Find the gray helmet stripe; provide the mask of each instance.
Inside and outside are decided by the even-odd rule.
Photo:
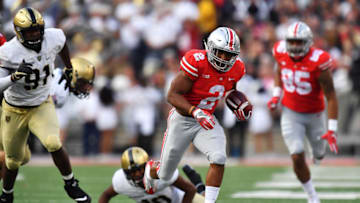
[[[31,18],[32,22],[32,24],[36,24],[36,18],[34,13],[32,9],[30,8],[26,8]]]

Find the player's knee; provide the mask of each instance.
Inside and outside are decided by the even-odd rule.
[[[215,152],[209,155],[209,157],[210,163],[215,164],[224,165],[226,161],[226,154],[224,153],[219,152]]]
[[[44,144],[44,146],[47,150],[49,152],[54,152],[60,149],[62,146],[59,136],[48,136]]]
[[[6,167],[10,170],[15,170],[19,168],[22,162],[22,161],[7,157],[6,160]]]

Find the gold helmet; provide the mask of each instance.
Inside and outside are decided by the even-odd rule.
[[[88,96],[91,89],[92,89],[95,76],[95,68],[93,64],[89,61],[83,58],[78,57],[74,57],[71,61],[73,67],[72,78],[70,89],[71,92],[75,95],[80,98],[84,98]]]
[[[40,52],[41,48],[41,46],[44,34],[44,21],[42,16],[39,11],[33,8],[27,7],[29,8],[23,8],[18,11],[15,16],[13,20],[14,27],[17,38],[25,47],[33,50],[37,52]]]
[[[121,166],[125,173],[127,178],[130,182],[136,186],[137,186],[141,187],[143,183],[142,184],[143,175],[144,177],[145,166],[148,160],[148,156],[147,152],[143,149],[139,147],[130,147],[123,152],[121,159]]]

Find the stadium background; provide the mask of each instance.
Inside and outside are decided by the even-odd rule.
[[[354,166],[355,181],[359,177],[360,131],[360,114],[359,110],[360,82],[360,4],[357,0],[288,0],[284,1],[268,0],[136,0],[132,1],[126,0],[99,1],[93,0],[66,0],[62,1],[48,0],[38,1],[2,0],[0,6],[0,30],[9,40],[14,36],[12,16],[21,7],[30,6],[39,10],[43,15],[46,27],[57,27],[64,30],[72,56],[81,56],[93,62],[96,67],[96,76],[95,87],[89,99],[80,101],[72,97],[62,109],[58,111],[62,128],[67,135],[64,139],[64,145],[72,157],[73,165],[106,165],[101,168],[107,172],[107,183],[118,163],[120,153],[127,147],[133,145],[140,145],[148,149],[154,158],[159,157],[162,135],[166,127],[167,113],[170,107],[165,100],[166,91],[173,76],[179,69],[179,61],[184,53],[190,49],[203,48],[202,42],[213,29],[219,26],[230,26],[237,32],[241,41],[241,58],[245,63],[248,76],[239,83],[238,88],[247,94],[258,112],[249,123],[235,122],[235,118],[221,104],[215,113],[227,130],[229,147],[230,165],[234,165],[234,173],[238,174],[239,181],[258,168],[242,171],[242,165],[260,165],[268,178],[275,169],[268,169],[268,165],[282,166],[278,170],[289,170],[285,166],[290,166],[290,162],[280,134],[279,123],[279,112],[272,114],[266,110],[266,103],[271,94],[274,60],[271,55],[272,45],[278,40],[282,39],[287,26],[296,20],[302,20],[310,26],[314,35],[314,45],[329,52],[335,60],[334,81],[339,103],[339,138],[340,156],[329,155],[323,164],[334,170],[333,166]],[[23,168],[25,176],[39,165],[51,165],[50,158],[34,137],[29,140],[32,147],[33,157],[29,167]],[[183,162],[206,164],[206,158],[190,147]],[[80,166],[79,171],[95,171],[99,168],[88,166],[89,170]],[[231,192],[225,192],[219,202],[225,202]],[[91,183],[92,174],[85,180],[80,175],[80,180]],[[351,185],[358,192],[358,186]],[[44,171],[53,169],[44,167]],[[30,184],[26,181],[18,184]],[[58,67],[63,67],[59,60]],[[204,175],[206,170],[200,168]],[[113,167],[107,168],[110,163]],[[26,187],[21,190],[28,191]]]

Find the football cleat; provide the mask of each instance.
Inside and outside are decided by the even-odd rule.
[[[149,194],[154,194],[156,191],[155,179],[152,178],[150,174],[151,167],[152,168],[157,166],[155,165],[159,164],[153,160],[151,160],[147,162],[145,168],[145,173],[143,178],[143,182],[145,189],[145,191]]]
[[[91,201],[91,197],[87,194],[79,187],[78,180],[74,179],[74,181],[72,181],[66,182],[64,188],[70,198],[74,199],[76,202],[81,203],[90,203]]]
[[[7,194],[3,192],[0,197],[0,203],[12,203],[14,198],[13,195],[13,193]]]

